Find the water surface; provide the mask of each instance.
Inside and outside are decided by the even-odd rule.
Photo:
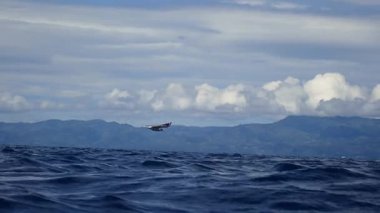
[[[62,148],[15,146],[2,146],[0,150],[0,212],[7,212],[280,212],[304,211],[309,212],[380,212],[380,162],[345,159],[334,159],[258,156],[234,154],[213,154],[143,151],[115,150],[80,148]]]

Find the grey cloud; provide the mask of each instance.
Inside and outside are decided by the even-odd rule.
[[[0,19],[1,32],[0,37],[0,89],[22,97],[32,106],[31,112],[38,111],[35,116],[44,111],[59,111],[61,116],[70,111],[73,116],[76,109],[90,109],[94,116],[101,115],[105,118],[119,118],[111,114],[113,110],[138,119],[138,115],[147,119],[152,112],[154,116],[179,116],[188,121],[195,115],[217,121],[219,117],[244,119],[250,117],[274,117],[300,113],[311,114],[329,110],[327,106],[318,108],[320,97],[310,101],[311,92],[305,89],[305,81],[322,72],[338,72],[349,79],[349,86],[360,85],[360,90],[366,87],[371,88],[379,82],[377,56],[380,50],[378,39],[380,33],[379,22],[367,16],[341,16],[332,12],[327,16],[323,13],[295,12],[291,9],[298,5],[284,5],[284,1],[248,1],[252,4],[262,4],[283,3],[282,7],[290,10],[265,10],[222,3],[222,8],[212,5],[192,7],[167,7],[163,10],[157,8],[99,7],[51,4],[40,3],[36,4],[31,1],[2,1]],[[371,96],[363,93],[361,97],[367,104],[362,108],[370,114],[376,115],[378,91]],[[333,95],[324,97],[321,103],[336,99],[350,102],[359,96],[346,97]],[[279,88],[270,91],[256,86],[265,84],[279,78]],[[287,76],[299,77],[298,82],[286,81]],[[125,97],[124,90],[131,96]],[[112,94],[114,89],[120,90]]]
[[[184,120],[188,121],[202,117],[210,121],[223,120],[227,121],[232,119],[249,122],[251,118],[259,118],[263,120],[278,119],[287,115],[326,115],[365,116],[376,117],[380,116],[379,85],[375,86],[371,91],[367,92],[366,88],[349,83],[344,76],[338,73],[324,73],[306,81],[302,81],[293,77],[266,83],[261,87],[254,87],[242,84],[231,84],[224,87],[217,87],[210,84],[183,85],[179,83],[171,83],[164,87],[155,87],[155,89],[135,88],[130,90],[115,88],[97,96],[94,92],[91,96],[81,94],[71,91],[62,91],[51,99],[37,100],[28,100],[22,96],[5,93],[1,94],[0,103],[1,111],[6,112],[28,111],[37,113],[54,112],[58,114],[65,112],[69,115],[82,110],[91,111],[106,118],[114,117],[112,113],[123,114],[125,119],[133,117],[136,119],[140,116],[145,117],[150,114],[154,117],[177,116]]]
[[[372,5],[377,6],[375,5],[380,5],[380,2],[377,0],[336,0],[334,1],[347,2],[360,5],[367,5],[371,6]]]
[[[368,116],[374,113],[374,111],[367,111],[364,109],[367,103],[365,100],[361,99],[356,99],[347,101],[335,98],[332,99],[327,101],[322,100],[319,104],[317,108],[317,110],[321,115],[334,116]]]
[[[0,48],[0,51],[2,51],[2,53],[0,53],[0,66],[8,65],[13,64],[13,65],[18,64],[46,64],[50,62],[50,58],[42,55],[38,55],[38,53],[34,54],[34,55],[30,53],[31,54],[25,54],[25,52],[21,53],[11,53],[13,54],[7,53],[9,49],[4,50],[4,48]]]
[[[289,1],[283,1],[263,0],[231,0],[230,2],[232,3],[254,7],[267,7],[272,9],[285,10],[301,10],[307,8],[307,6],[302,4]]]
[[[153,10],[136,9],[90,8],[59,7],[42,5],[47,12],[43,14],[36,12],[38,6],[32,4],[25,6],[23,14],[10,10],[2,14],[3,20],[17,20],[20,25],[16,27],[8,26],[7,35],[1,41],[27,47],[37,53],[42,53],[50,58],[51,64],[47,67],[35,67],[30,70],[48,70],[56,72],[79,73],[88,79],[94,79],[97,74],[105,75],[109,78],[102,80],[111,82],[115,79],[112,73],[128,78],[136,77],[149,80],[160,76],[167,79],[166,83],[171,82],[170,78],[180,78],[185,82],[189,77],[189,71],[194,77],[210,80],[219,78],[219,73],[224,71],[223,75],[246,78],[256,78],[252,71],[252,65],[258,70],[270,70],[261,76],[269,78],[277,69],[296,70],[308,65],[307,69],[321,65],[317,61],[312,64],[303,58],[305,52],[313,52],[315,46],[323,45],[327,46],[315,55],[308,57],[315,59],[326,58],[324,52],[335,50],[327,47],[334,43],[341,46],[354,46],[351,52],[355,52],[355,46],[369,43],[372,47],[377,44],[377,39],[373,39],[378,29],[375,21],[316,16],[301,14],[280,14],[272,12],[266,12],[223,9],[221,12],[209,12],[213,9],[201,8],[170,9],[164,12]],[[354,66],[341,59],[326,63],[319,69],[329,70],[332,68],[342,70],[350,69]],[[254,45],[242,54],[239,43],[247,47],[253,43],[264,45],[260,47]],[[266,56],[260,57],[273,43],[281,48],[268,52]],[[308,49],[299,48],[306,43],[315,44]],[[300,49],[293,54],[284,50]],[[361,58],[354,54],[350,59]],[[27,55],[36,55],[32,51]],[[231,75],[231,71],[240,73]],[[135,20],[130,17],[140,17]],[[103,19],[98,17],[108,17]]]

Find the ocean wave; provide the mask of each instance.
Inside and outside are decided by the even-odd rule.
[[[103,149],[12,146],[2,146],[0,150],[0,212],[238,212],[292,212],[296,211],[307,212],[380,212],[380,162],[348,159],[333,159],[266,156],[255,156],[236,154],[212,154],[123,150],[109,150]]]

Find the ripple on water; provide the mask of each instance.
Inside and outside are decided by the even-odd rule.
[[[235,154],[213,154],[145,151],[37,147],[15,146],[5,146],[0,148],[0,208],[0,212],[203,212],[235,212],[239,211],[252,212],[319,212],[323,211],[342,212],[350,211],[357,212],[380,212],[379,202],[380,198],[380,161],[361,161],[342,159],[331,159],[260,156],[254,156]]]

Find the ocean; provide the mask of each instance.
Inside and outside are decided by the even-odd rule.
[[[294,157],[261,156],[234,154],[216,154],[150,151],[80,148],[65,148],[22,146],[1,146],[0,151],[0,212],[296,212],[380,212],[380,161],[374,161],[347,159],[333,159]]]

